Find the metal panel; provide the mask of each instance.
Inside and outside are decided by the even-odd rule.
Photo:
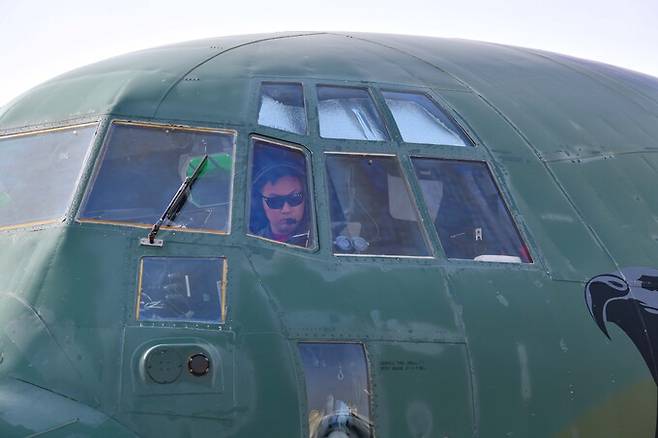
[[[449,285],[462,312],[468,350],[472,368],[479,425],[482,436],[551,436],[565,430],[575,436],[619,437],[627,436],[622,428],[628,424],[617,416],[598,417],[596,423],[587,423],[593,411],[625,412],[629,407],[623,403],[630,402],[639,423],[631,429],[642,429],[655,422],[655,387],[651,382],[651,376],[640,354],[629,339],[616,326],[611,335],[613,343],[603,336],[597,336],[598,327],[592,320],[583,301],[582,283],[548,281],[543,274],[508,270],[457,269],[449,273]],[[639,404],[650,399],[650,404]]]
[[[658,193],[657,189],[658,171],[654,164],[657,160],[655,154],[633,154],[613,157],[603,157],[587,160],[571,160],[552,163],[550,165],[585,219],[599,236],[620,267],[642,266],[657,267],[658,253]],[[599,273],[606,272],[604,268]]]
[[[423,343],[399,342],[395,343],[372,342],[367,345],[371,360],[372,385],[375,409],[374,425],[377,436],[388,437],[466,437],[474,435],[474,420],[469,367],[465,345],[459,344]]]
[[[257,35],[238,36],[194,41],[130,53],[77,69],[53,79],[30,90],[6,106],[0,116],[0,125],[4,128],[33,125],[110,113],[132,117],[138,116],[147,117],[153,116],[161,101],[178,82],[183,80],[189,70],[231,48],[263,38]],[[264,38],[273,38],[272,34]]]
[[[4,437],[33,437],[40,436],[55,437],[90,436],[124,438],[137,436],[125,428],[106,414],[80,403],[73,399],[19,380],[5,379],[0,382],[0,435]]]
[[[249,79],[256,76],[287,79],[312,78],[321,80],[376,81],[383,83],[396,83],[430,85],[440,88],[465,90],[464,86],[450,77],[419,60],[402,53],[374,44],[337,35],[319,34],[296,38],[277,38],[243,46],[227,52],[192,70],[187,80],[179,81],[163,101],[157,112],[157,117],[176,119],[183,113],[187,119],[214,122],[219,120],[234,123],[244,122],[247,117]]]
[[[468,93],[442,92],[442,96],[465,118],[480,137],[493,162],[492,167],[504,194],[509,194],[510,211],[520,224],[520,231],[528,233],[527,240],[536,263],[544,263],[552,278],[584,281],[615,266],[607,255],[565,194],[547,166],[543,163],[510,125],[475,95]]]
[[[441,268],[429,265],[430,260],[366,258],[341,257],[329,262],[319,258],[313,259],[280,252],[267,255],[251,254],[256,272],[277,307],[283,322],[291,337],[309,341],[316,339],[396,339],[456,342],[464,339],[459,324],[459,313],[447,291]]]
[[[592,76],[523,49],[494,44],[460,40],[444,40],[394,35],[363,35],[374,40],[418,57],[457,78],[474,90],[514,124],[544,156],[552,158],[561,154],[574,152],[578,146],[588,150],[616,152],[657,148],[654,139],[658,136],[658,103],[647,99],[636,99],[628,92],[613,88]]]

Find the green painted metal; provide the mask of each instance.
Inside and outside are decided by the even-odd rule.
[[[70,210],[62,223],[0,231],[0,436],[145,436],[308,437],[305,380],[296,345],[299,341],[360,342],[366,350],[370,374],[371,414],[376,437],[478,436],[588,437],[653,436],[656,422],[656,385],[638,350],[617,326],[610,325],[610,341],[595,326],[582,296],[587,279],[626,266],[658,267],[658,200],[655,189],[658,157],[658,80],[611,67],[548,53],[476,42],[390,35],[319,33],[289,33],[200,40],[121,56],[59,76],[12,101],[0,115],[0,135],[98,120],[97,136]],[[518,265],[446,260],[433,226],[425,226],[434,257],[425,259],[332,256],[324,155],[327,151],[392,153],[398,155],[414,195],[420,200],[420,188],[412,178],[411,155],[487,161],[535,262]],[[108,124],[114,119],[236,129],[237,135],[231,234],[221,235],[163,230],[164,248],[139,245],[147,230],[135,227],[77,222],[75,216],[99,156]],[[424,91],[441,103],[476,142],[475,148],[404,144],[394,127],[389,143],[321,139],[318,134],[315,89],[316,84],[369,86],[389,128],[394,126],[379,90],[386,89]],[[249,146],[252,133],[298,144],[310,150],[319,245],[316,250],[289,248],[246,235],[246,195]],[[140,260],[144,257],[226,257],[228,265],[227,314],[225,325],[137,321],[135,316]],[[262,80],[293,80],[303,83],[309,114],[309,135],[298,135],[256,125],[259,84]],[[143,355],[153,347],[168,350],[159,376],[169,373],[168,363],[202,350],[211,358],[210,374],[197,379],[184,369],[173,384],[157,384],[143,374]],[[421,208],[424,225],[431,225],[427,211]]]

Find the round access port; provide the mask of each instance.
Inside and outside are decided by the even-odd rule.
[[[195,376],[201,376],[206,375],[209,371],[210,366],[210,362],[207,356],[201,353],[193,355],[189,357],[188,362],[188,369],[191,374]]]
[[[150,378],[156,383],[165,384],[171,383],[178,379],[182,371],[183,365],[183,360],[179,353],[169,348],[154,348],[148,352],[145,361],[145,365],[146,371]]]

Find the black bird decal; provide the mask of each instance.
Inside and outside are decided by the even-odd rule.
[[[603,333],[610,339],[607,323],[613,323],[620,327],[631,340],[639,351],[653,377],[654,381],[658,386],[658,369],[655,355],[658,350],[658,271],[650,268],[625,268],[620,273],[599,275],[591,279],[585,286],[585,300],[592,317]],[[655,436],[658,437],[658,425]]]

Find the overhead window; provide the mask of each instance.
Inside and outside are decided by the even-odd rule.
[[[372,437],[372,425],[370,421],[370,404],[367,363],[362,344],[318,343],[300,343],[298,347],[305,374],[309,429],[309,438],[332,437],[353,437],[368,438]]]
[[[145,257],[141,259],[136,317],[140,320],[157,321],[161,320],[212,323],[220,323],[224,321],[226,275],[227,271],[226,260],[222,258]]]
[[[444,250],[448,258],[467,259],[482,261],[528,263],[532,261],[526,246],[520,236],[485,163],[424,158],[412,158],[413,163],[426,204]]]
[[[452,119],[434,102],[425,95],[420,93],[413,93],[389,91],[384,91],[383,94],[386,102],[394,118],[404,142],[460,146],[471,146],[472,142],[468,138]]]
[[[306,134],[306,113],[302,85],[298,83],[284,83],[266,82],[261,85],[260,101],[258,119],[258,124],[274,128],[299,134]]]
[[[388,139],[384,125],[366,88],[323,86],[317,86],[320,137],[327,138],[363,140],[377,140],[382,141]]]
[[[41,223],[59,220],[63,218],[70,204],[79,179],[84,159],[92,142],[97,124],[82,126],[9,136],[0,138],[0,227],[12,226],[29,223]]]
[[[136,124],[116,122],[111,126],[96,178],[80,213],[80,220],[152,225],[159,219],[183,181],[194,174],[199,166],[203,166],[190,190],[189,195],[173,222],[166,222],[164,226],[220,232],[228,232],[230,221],[230,204],[235,133],[225,131]]]
[[[252,143],[251,180],[249,215],[249,234],[275,242],[302,247],[310,247],[313,235],[312,201],[309,190],[306,155],[299,148],[254,137]]]
[[[330,201],[330,212],[334,250],[335,254],[419,256],[429,256],[429,251],[419,224],[419,216],[396,158],[392,156],[367,155],[329,154],[326,158]]]

